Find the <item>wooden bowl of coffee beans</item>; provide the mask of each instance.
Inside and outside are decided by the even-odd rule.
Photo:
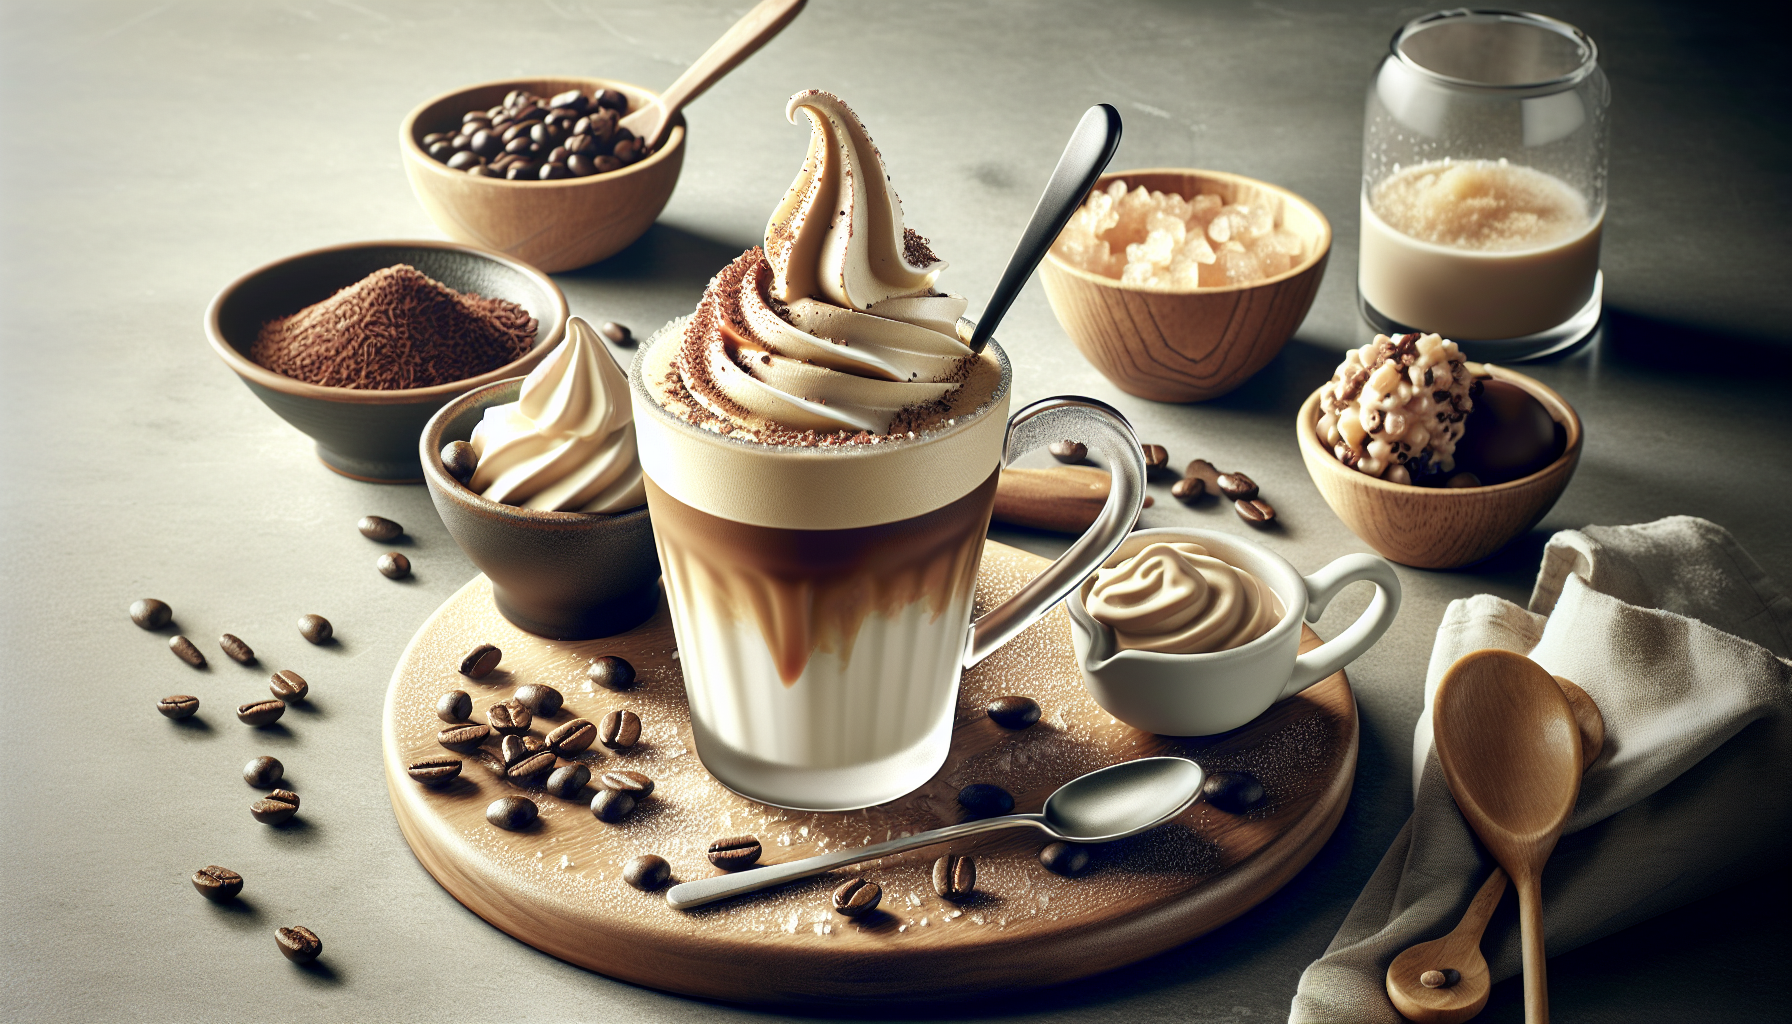
[[[400,128],[400,149],[413,190],[430,218],[448,237],[508,254],[550,273],[581,267],[613,255],[639,238],[657,218],[675,188],[684,156],[685,122],[679,116],[656,151],[644,152],[641,141],[616,125],[619,118],[657,100],[657,93],[623,82],[594,78],[511,78],[445,93],[412,110]]]

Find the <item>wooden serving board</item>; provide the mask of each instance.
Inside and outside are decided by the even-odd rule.
[[[505,932],[558,958],[634,983],[696,996],[759,1004],[866,1004],[1018,989],[1071,980],[1135,962],[1204,934],[1256,906],[1301,869],[1331,835],[1349,797],[1357,755],[1358,725],[1353,696],[1343,672],[1274,707],[1248,727],[1217,737],[1178,739],[1149,735],[1116,722],[1086,696],[1075,664],[1067,615],[1061,606],[963,677],[952,755],[928,785],[901,800],[862,811],[828,814],[785,811],[738,797],[708,776],[696,754],[667,610],[627,635],[583,643],[552,642],[523,632],[501,618],[480,575],[438,609],[413,638],[395,670],[384,711],[384,761],[396,817],[417,858],[456,899]],[[1032,830],[1013,830],[950,847],[935,847],[683,913],[621,881],[621,867],[636,854],[658,853],[671,863],[674,881],[714,874],[704,852],[714,838],[754,833],[770,864],[917,832],[962,820],[955,793],[972,781],[1001,784],[1029,811],[1062,783],[1095,768],[1156,753],[1191,756],[1210,771],[1246,769],[1260,777],[1269,798],[1242,817],[1198,803],[1177,820],[1144,835],[1095,849],[1092,868],[1079,878],[1053,876],[1035,858],[1043,842]],[[594,819],[585,801],[565,801],[535,790],[541,820],[527,833],[501,832],[483,819],[488,802],[519,790],[492,771],[492,751],[466,756],[461,780],[442,790],[425,789],[405,775],[407,761],[447,753],[437,743],[436,698],[452,688],[473,694],[476,721],[524,682],[548,683],[566,695],[566,708],[536,733],[577,716],[596,722],[611,708],[632,708],[643,721],[642,740],[632,751],[581,753],[594,772],[622,766],[653,776],[657,789],[630,818],[611,826]],[[978,609],[1016,591],[1047,563],[1037,556],[990,542],[980,567]],[[949,849],[977,859],[977,894],[957,906],[935,896],[928,878],[931,861]],[[854,921],[831,912],[828,893],[854,874],[871,878],[885,890],[879,912]],[[1005,693],[1030,695],[1043,707],[1042,721],[1017,733],[998,728],[980,709]],[[636,667],[642,683],[626,695],[591,688],[583,674],[593,656],[622,655]],[[455,671],[464,652],[480,642],[502,648],[502,665],[481,682]],[[1307,629],[1303,650],[1320,641]]]

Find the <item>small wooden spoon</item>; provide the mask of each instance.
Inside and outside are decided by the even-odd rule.
[[[1503,869],[1495,868],[1469,905],[1457,927],[1442,938],[1418,943],[1401,952],[1388,967],[1384,985],[1394,1006],[1406,1019],[1422,1024],[1462,1024],[1482,1011],[1490,995],[1490,974],[1479,945],[1491,917],[1505,891],[1508,877]],[[1599,756],[1604,746],[1604,723],[1598,708],[1582,688],[1560,676],[1554,676],[1572,711],[1580,737],[1583,774]],[[1449,969],[1457,971],[1460,978],[1453,984],[1427,988],[1420,979],[1425,973]]]
[[[1581,774],[1582,746],[1569,702],[1550,675],[1524,656],[1491,648],[1463,656],[1444,675],[1434,702],[1435,743],[1448,786],[1467,822],[1516,885],[1519,899],[1526,1017],[1529,1024],[1545,1024],[1549,1020],[1540,874],[1577,800]]]
[[[659,146],[677,113],[735,67],[781,32],[803,9],[807,0],[762,0],[721,37],[652,104],[646,105],[622,118],[619,124],[644,141],[645,151],[651,152]]]

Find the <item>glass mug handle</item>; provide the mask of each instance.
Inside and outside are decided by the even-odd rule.
[[[1015,413],[1008,422],[1002,465],[1010,465],[1022,455],[1065,438],[1079,440],[1104,463],[1111,477],[1107,501],[1093,525],[1061,556],[1021,590],[971,623],[962,667],[972,668],[1044,615],[1100,566],[1131,532],[1141,510],[1145,491],[1145,465],[1142,449],[1129,423],[1117,410],[1097,400],[1070,395],[1038,400]]]

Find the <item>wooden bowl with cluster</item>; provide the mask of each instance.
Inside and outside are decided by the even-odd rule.
[[[1322,280],[1332,240],[1330,224],[1317,207],[1291,191],[1242,175],[1194,169],[1149,169],[1107,173],[1094,186],[1104,190],[1114,179],[1125,179],[1127,187],[1179,194],[1188,199],[1202,193],[1218,194],[1227,203],[1267,203],[1277,210],[1279,225],[1297,234],[1303,242],[1302,257],[1289,271],[1246,284],[1171,291],[1137,287],[1071,265],[1053,252],[1041,264],[1041,278],[1056,318],[1080,351],[1106,378],[1131,395],[1166,402],[1196,402],[1214,398],[1233,390],[1271,361],[1305,318]]]

